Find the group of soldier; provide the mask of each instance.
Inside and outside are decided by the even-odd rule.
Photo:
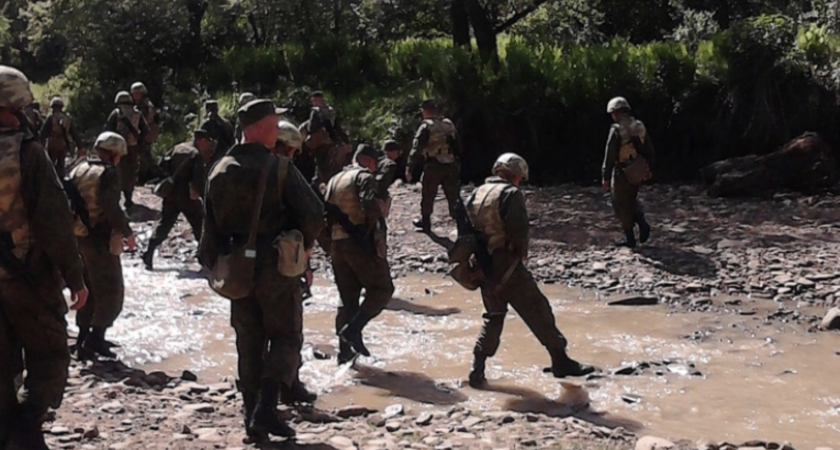
[[[155,193],[163,198],[162,217],[142,257],[147,269],[152,270],[155,250],[165,239],[181,213],[185,215],[199,243],[198,260],[210,274],[211,287],[231,299],[231,323],[236,333],[240,387],[244,403],[244,424],[249,440],[256,443],[272,436],[292,437],[296,432],[276,414],[277,403],[312,403],[316,398],[299,379],[303,333],[302,277],[312,284],[308,263],[316,244],[321,246],[331,261],[340,301],[334,325],[338,341],[338,365],[352,364],[359,355],[371,356],[363,338],[366,326],[382,312],[395,292],[387,256],[386,228],[392,202],[388,190],[397,177],[400,144],[389,139],[380,149],[362,143],[351,154],[349,140],[321,92],[314,92],[310,118],[299,127],[282,117],[287,111],[249,93],[241,94],[235,124],[220,116],[217,101],[205,102],[205,117],[189,141],[176,145],[161,159]],[[122,310],[124,291],[120,254],[136,246],[126,212],[131,206],[134,185],[158,128],[156,113],[141,82],[118,94],[106,127],[87,154],[71,166],[65,184],[60,179],[71,137],[81,149],[78,133],[59,99],[52,102],[53,112],[38,131],[26,114],[34,100],[24,73],[0,65],[0,258],[0,449],[5,443],[26,442],[20,448],[47,448],[39,431],[48,410],[61,404],[69,363],[63,287],[69,288],[80,332],[73,349],[82,358],[116,358],[104,334]],[[587,375],[596,369],[569,358],[566,339],[556,326],[551,306],[526,266],[529,243],[529,221],[524,194],[518,187],[530,177],[528,164],[519,154],[505,153],[493,164],[492,175],[464,201],[460,194],[460,141],[455,125],[441,115],[434,101],[421,103],[422,120],[408,158],[405,179],[412,182],[422,173],[420,217],[413,221],[418,231],[432,233],[431,217],[437,191],[442,187],[459,236],[449,251],[452,277],[465,288],[480,291],[485,310],[468,384],[478,390],[486,384],[485,363],[497,352],[508,306],[512,306],[550,354],[551,366],[544,370],[558,378]],[[636,246],[635,226],[643,243],[651,233],[636,197],[639,183],[650,176],[653,148],[642,123],[632,117],[626,100],[616,97],[607,107],[615,122],[610,130],[603,171],[604,188],[611,190],[615,211],[627,238],[621,245]],[[317,166],[312,180],[306,180],[294,162],[303,150],[313,155]],[[16,396],[14,378],[26,368],[24,396]],[[249,271],[227,266],[241,250]],[[238,295],[228,294],[237,283],[246,287]],[[234,280],[233,272],[247,273],[247,280]]]

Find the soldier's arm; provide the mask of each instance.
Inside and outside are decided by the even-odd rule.
[[[425,124],[420,126],[420,127],[416,133],[408,159],[409,172],[413,172],[419,164],[423,162],[424,158],[423,149],[427,144],[430,136],[430,132]]]
[[[70,121],[70,133],[69,131],[70,136],[73,140],[77,148],[77,152],[82,149],[83,145],[82,139],[77,127],[76,128],[75,122],[72,118],[68,118]]]
[[[374,175],[364,172],[357,178],[357,187],[362,208],[367,219],[367,224],[374,224],[378,222],[381,217],[383,217],[383,213],[378,200],[377,186]]]
[[[51,131],[51,127],[53,120],[53,114],[50,114],[44,122],[39,131],[39,138],[42,145],[47,139]]]
[[[612,126],[609,133],[605,152],[605,156],[602,168],[602,180],[607,183],[611,178],[613,170],[618,159],[618,155],[620,150],[620,137],[616,126]]]
[[[324,206],[318,195],[313,190],[293,163],[289,162],[283,189],[283,201],[294,217],[304,237],[304,245],[306,249],[310,249],[325,226],[324,213]]]
[[[309,119],[309,129],[310,133],[314,133],[321,130],[324,126],[324,122],[318,109],[316,108],[312,108]]]
[[[389,197],[389,188],[393,183],[397,174],[397,164],[388,159],[381,163],[376,178],[378,185],[378,194],[381,199],[385,199]]]
[[[105,131],[109,131],[116,132],[117,124],[119,119],[117,110],[113,110],[107,119],[105,127]]]
[[[655,150],[650,135],[648,134],[644,143],[641,150],[643,156],[648,162],[652,171],[655,164]]]
[[[147,122],[145,118],[141,114],[139,122],[139,130],[138,142],[144,142],[146,137],[150,130]]]
[[[106,221],[111,225],[112,230],[116,230],[122,233],[123,237],[128,237],[133,235],[133,231],[130,226],[128,218],[119,203],[121,194],[118,173],[115,167],[107,167],[103,173],[100,180],[100,201]]]
[[[501,205],[500,212],[504,222],[507,234],[510,240],[510,248],[515,258],[520,259],[527,258],[528,254],[529,238],[529,222],[524,195],[517,189],[510,189],[501,197]]]
[[[191,164],[191,179],[190,183],[193,189],[200,194],[203,194],[205,182],[205,167],[202,159],[200,155],[196,154],[192,159]]]
[[[74,292],[82,290],[84,286],[82,263],[76,238],[73,232],[73,219],[66,195],[49,158],[41,145],[34,142],[26,143],[21,152],[21,186],[23,198],[29,212],[30,228],[49,259],[58,269],[69,288]]]
[[[218,255],[218,250],[216,244],[218,237],[218,233],[216,228],[213,203],[209,194],[209,182],[204,194],[205,218],[203,225],[202,236],[199,245],[198,260],[202,266],[209,269],[213,267]]]

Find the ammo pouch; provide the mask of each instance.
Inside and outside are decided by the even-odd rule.
[[[307,261],[303,234],[297,230],[290,230],[280,235],[275,241],[275,246],[278,251],[278,259],[277,270],[283,277],[296,278],[304,274],[307,268]]]
[[[630,184],[638,186],[639,185],[650,177],[650,167],[646,159],[639,154],[637,157],[631,160],[624,166],[623,170],[625,177]]]
[[[174,181],[172,177],[167,177],[158,183],[153,189],[153,193],[157,196],[161,198],[166,198],[172,195],[175,185]]]
[[[123,250],[123,234],[117,231],[111,232],[110,239],[109,250],[112,255],[117,256],[121,255]]]
[[[478,249],[480,244],[476,235],[472,234],[459,235],[451,249],[448,250],[448,256],[450,264],[463,263],[469,262]]]
[[[477,290],[485,281],[485,275],[483,271],[478,265],[476,260],[473,258],[468,261],[458,263],[452,268],[448,274],[451,277],[459,284],[466,289],[472,291]]]

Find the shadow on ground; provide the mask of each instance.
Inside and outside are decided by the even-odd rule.
[[[394,297],[389,302],[386,309],[393,311],[403,312],[430,317],[439,317],[448,316],[461,313],[463,311],[458,308],[435,308],[430,306],[420,305],[414,303],[403,299]]]
[[[441,385],[425,374],[406,371],[386,371],[373,367],[357,363],[354,367],[356,371],[355,378],[365,385],[388,391],[388,395],[399,397],[421,403],[442,406],[451,406],[465,401],[469,398],[457,389]]]

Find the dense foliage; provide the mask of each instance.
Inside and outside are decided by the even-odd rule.
[[[43,1],[7,0],[0,10],[0,60],[20,66],[39,84],[41,101],[56,93],[68,98],[70,108],[90,135],[100,129],[117,91],[140,79],[148,85],[154,102],[165,107],[166,129],[161,148],[186,135],[204,98],[217,97],[227,113],[232,113],[235,93],[250,90],[288,105],[297,121],[307,114],[307,92],[315,88],[325,90],[357,140],[410,139],[419,98],[437,97],[462,131],[467,151],[467,178],[479,178],[497,153],[517,150],[530,159],[538,182],[596,181],[609,120],[603,110],[609,97],[626,95],[648,127],[661,156],[657,177],[662,180],[691,178],[702,165],[723,157],[771,151],[803,131],[819,131],[834,145],[840,144],[837,109],[839,5],[835,0],[744,0],[668,0],[631,2],[615,0],[49,0]]]

